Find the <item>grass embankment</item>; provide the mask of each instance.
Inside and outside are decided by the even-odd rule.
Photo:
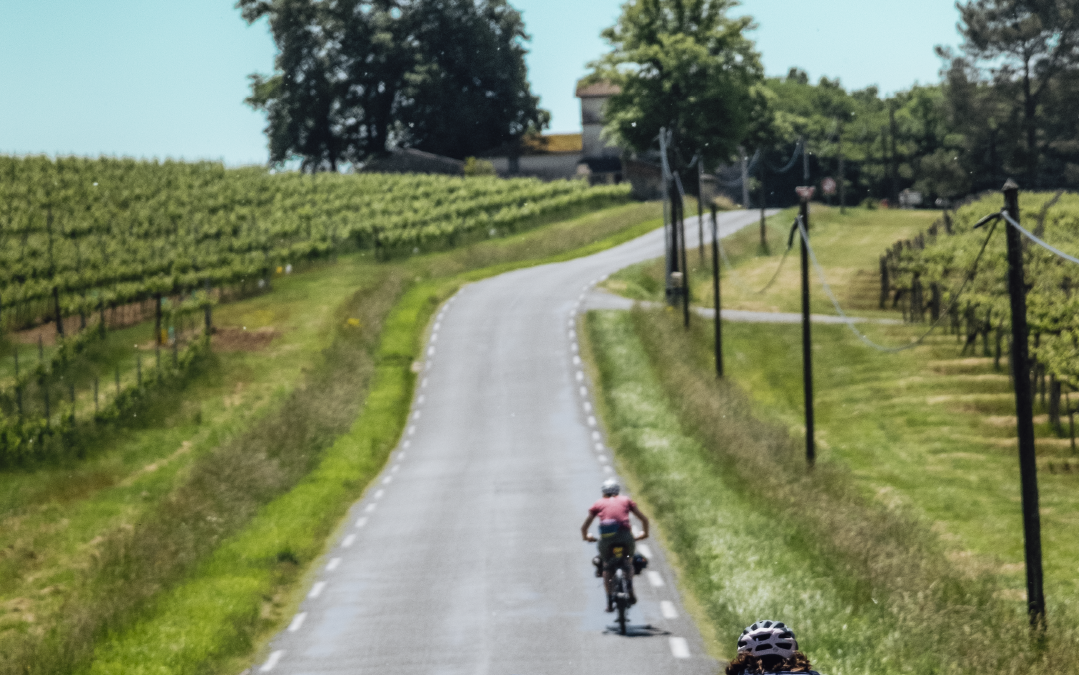
[[[929,227],[941,214],[931,211],[850,209],[842,216],[838,210],[814,204],[810,214],[812,246],[844,311],[858,311],[861,316],[899,317],[895,311],[878,311],[878,257],[897,240],[909,238]],[[721,262],[723,307],[727,309],[796,312],[801,311],[799,290],[800,278],[798,237],[781,267],[796,209],[789,209],[767,219],[767,255],[761,251],[759,227],[753,224],[722,240],[728,261],[739,271],[733,275]],[[627,268],[605,282],[608,289],[635,299],[663,301],[663,259],[658,259]],[[706,246],[704,260],[697,249],[687,250],[687,261],[691,271],[692,298],[699,304],[712,307],[711,253]],[[823,292],[814,292],[811,297],[811,312],[832,314],[836,311]],[[811,270],[812,284],[819,288],[816,272]],[[780,271],[772,285],[768,285],[779,267]]]
[[[604,416],[619,460],[660,523],[682,571],[681,582],[692,591],[720,642],[720,656],[731,657],[740,628],[762,617],[782,619],[793,626],[816,667],[827,673],[896,672],[1040,673],[1075,672],[1076,625],[1059,602],[1052,608],[1050,633],[1044,653],[1031,649],[1023,605],[1001,595],[997,577],[950,561],[946,549],[924,521],[899,504],[886,504],[868,497],[842,461],[826,453],[812,473],[804,470],[800,443],[785,424],[761,421],[760,410],[732,381],[718,381],[712,374],[708,325],[696,320],[688,333],[665,311],[631,313],[595,312],[588,316],[588,330],[603,388]],[[736,353],[762,336],[761,330],[746,329],[732,340]],[[733,368],[750,367],[741,360]]]
[[[68,672],[93,666],[97,672],[212,672],[247,653],[253,641],[277,629],[293,583],[319,551],[337,519],[379,468],[396,439],[411,397],[411,363],[430,311],[463,281],[525,264],[552,260],[620,243],[657,226],[658,205],[632,204],[452,251],[381,265],[362,255],[343,256],[338,263],[276,281],[273,293],[217,309],[217,324],[279,332],[267,351],[220,353],[180,391],[166,393],[100,440],[87,459],[0,475],[6,498],[0,517],[6,574],[0,584],[0,672]],[[360,318],[360,327],[347,324],[346,318]]]
[[[888,355],[867,348],[843,326],[814,326],[815,411],[819,459],[848,473],[847,480],[867,505],[890,507],[917,521],[919,529],[934,535],[952,569],[992,587],[999,600],[1022,615],[1025,596],[1023,548],[1013,394],[1004,363],[997,371],[990,356],[962,358],[957,337],[936,334],[914,350]],[[1044,409],[1035,406],[1045,575],[1051,625],[1075,644],[1078,549],[1076,537],[1078,504],[1075,446],[1048,425]],[[747,393],[757,417],[779,423],[793,439],[803,436],[801,329],[796,325],[726,323],[724,327],[725,373]],[[910,213],[852,211],[843,217],[834,210],[818,209],[812,215],[814,247],[844,307],[864,316],[882,315],[877,309],[878,286],[876,274],[878,254],[897,239],[910,236],[926,224]],[[735,266],[735,273],[724,272],[724,306],[745,309],[798,311],[797,251],[762,302],[739,286],[762,287],[775,271],[780,251],[774,246],[772,256],[758,256],[756,227],[725,241]],[[652,261],[615,275],[615,289],[656,299],[662,265]],[[880,326],[862,324],[860,328],[882,344],[903,345],[925,331],[926,325]],[[713,373],[711,331],[696,336],[703,374]],[[832,313],[815,279],[812,297],[814,311]],[[787,213],[774,219],[776,235],[789,224]],[[696,296],[710,299],[700,287]]]

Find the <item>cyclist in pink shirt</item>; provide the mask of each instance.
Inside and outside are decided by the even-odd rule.
[[[581,529],[583,540],[594,543],[599,540],[588,531],[594,519],[600,518],[600,527],[599,549],[603,566],[603,575],[608,602],[607,612],[615,611],[612,602],[611,582],[614,571],[612,549],[616,546],[623,547],[625,557],[621,560],[630,583],[631,604],[637,603],[632,584],[634,573],[632,562],[635,548],[635,541],[647,538],[649,530],[649,520],[639,510],[634,502],[628,497],[619,495],[620,487],[616,479],[608,479],[602,486],[603,497],[590,507],[588,516]],[[630,525],[630,516],[631,512],[641,521],[643,529],[641,534],[635,537]]]

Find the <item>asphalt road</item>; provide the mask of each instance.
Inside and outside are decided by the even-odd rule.
[[[592,413],[593,389],[580,367],[575,321],[587,293],[601,278],[628,265],[664,255],[660,231],[586,258],[518,270],[466,286],[443,306],[433,323],[408,425],[385,470],[353,508],[291,626],[274,638],[268,658],[252,670],[287,674],[348,673],[467,675],[516,675],[590,673],[716,673],[719,665],[705,655],[700,634],[685,612],[660,546],[653,538],[644,542],[652,560],[647,574],[636,579],[639,602],[631,611],[632,636],[618,636],[590,562],[596,547],[581,541],[579,529],[605,478],[614,474],[603,431]],[[737,211],[719,214],[722,237],[758,220],[758,212]],[[696,219],[686,220],[688,243],[696,245]]]

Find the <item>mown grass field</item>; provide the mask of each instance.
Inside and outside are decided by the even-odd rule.
[[[998,612],[1022,617],[1025,599],[1022,532],[1012,390],[1004,365],[997,371],[990,356],[961,356],[956,336],[936,335],[915,349],[892,355],[868,349],[844,327],[815,325],[813,331],[817,439],[820,463],[843,475],[867,510],[882,509],[908,516],[948,562],[940,569],[991,590]],[[724,327],[725,369],[729,381],[744,393],[755,418],[777,424],[794,443],[790,461],[798,464],[803,428],[800,326],[726,323]],[[1036,416],[1044,561],[1050,621],[1054,631],[1075,647],[1078,546],[1076,451],[1067,436],[1049,427],[1044,410],[1037,405]],[[845,216],[820,208],[812,215],[814,247],[842,304],[862,315],[877,315],[877,254],[898,238],[909,236],[930,223],[934,214],[854,211]],[[780,259],[775,246],[771,256],[758,256],[756,227],[725,241],[736,271],[724,275],[724,307],[778,311],[798,311],[797,249],[771,290],[759,295],[742,289],[735,276],[751,289],[765,285]],[[614,275],[608,286],[632,296],[656,299],[660,284],[661,265],[653,261]],[[905,344],[925,330],[925,325],[864,327],[877,342],[892,345]],[[688,335],[697,370],[711,372],[711,330],[699,325]],[[812,303],[814,312],[833,313],[816,283]],[[701,422],[684,414],[690,403],[674,401],[685,429]],[[773,220],[786,226],[788,213]],[[712,299],[697,286],[696,297]],[[1076,672],[1075,657],[1067,671]]]
[[[317,556],[339,517],[377,472],[396,439],[411,397],[411,364],[431,310],[466,280],[522,265],[586,253],[624,241],[657,226],[658,204],[631,204],[456,250],[382,264],[357,253],[294,275],[277,277],[270,293],[217,308],[216,325],[247,332],[272,330],[273,340],[257,351],[218,350],[178,390],[162,392],[131,417],[88,442],[87,457],[0,473],[0,672],[229,672],[242,668],[258,641],[279,629],[305,566]]]

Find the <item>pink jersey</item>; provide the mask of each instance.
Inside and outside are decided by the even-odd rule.
[[[636,504],[628,497],[624,496],[602,497],[589,509],[589,513],[599,517],[602,531],[612,526],[630,529],[630,513],[632,508],[636,508]]]

